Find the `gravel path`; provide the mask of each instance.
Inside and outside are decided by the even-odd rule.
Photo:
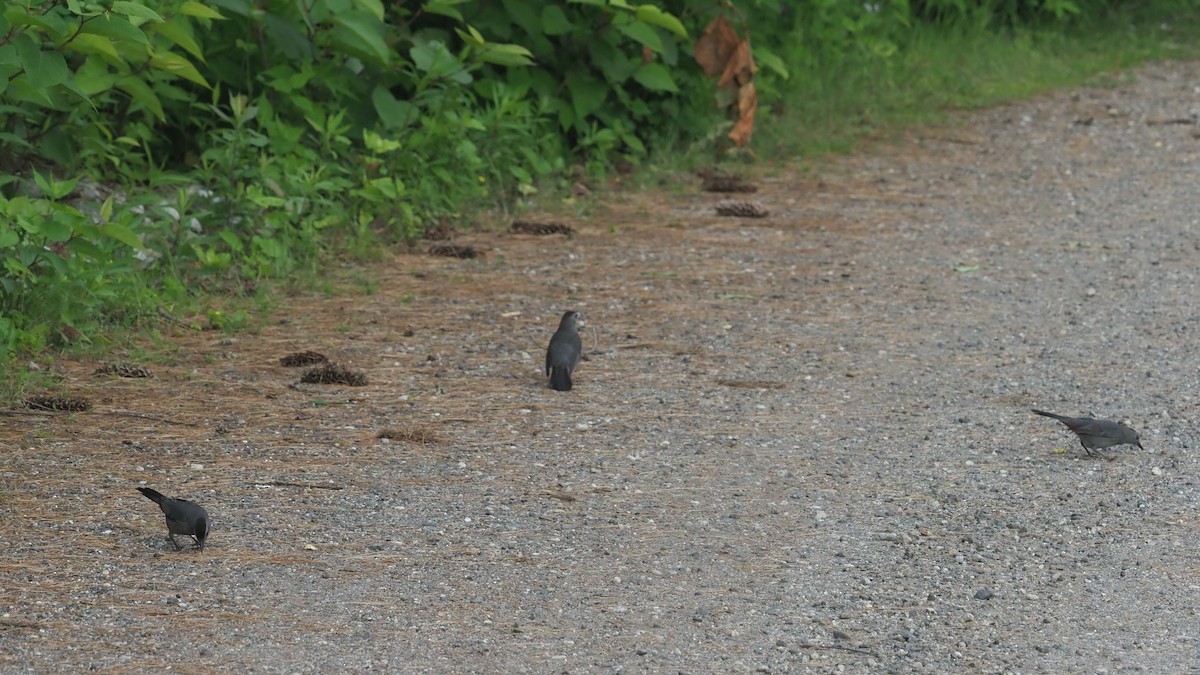
[[[841,160],[812,177],[780,166],[752,197],[772,211],[765,220],[718,218],[691,181],[658,193],[618,195],[571,239],[487,233],[471,237],[491,251],[474,262],[403,255],[357,276],[365,293],[281,300],[278,322],[230,341],[212,333],[176,336],[177,356],[148,381],[94,378],[95,363],[60,363],[66,384],[94,400],[97,412],[68,418],[0,417],[0,671],[31,671],[480,672],[1185,672],[1200,669],[1200,522],[1196,430],[1200,162],[1198,64],[1147,67],[1117,88],[1068,91],[967,116],[954,127],[916,131],[903,140]],[[142,484],[205,504],[216,524],[204,553],[171,551],[159,511],[133,489]],[[585,359],[570,394],[549,391],[539,373],[546,341],[565,307],[585,312]],[[1088,459],[1066,429],[1030,409],[1127,420],[1141,432],[1146,452],[1125,446]],[[277,357],[311,347],[366,373],[371,383],[361,388],[302,385]],[[435,433],[441,440],[422,444],[376,438],[382,430]],[[119,409],[154,415],[175,423],[111,414]]]

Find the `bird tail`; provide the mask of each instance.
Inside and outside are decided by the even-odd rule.
[[[146,497],[156,503],[161,504],[164,499],[163,495],[155,490],[150,488],[139,487],[138,490]]]
[[[550,387],[555,390],[560,391],[570,391],[572,388],[571,372],[567,369],[562,367],[552,367],[550,374]]]
[[[1031,409],[1031,412],[1035,413],[1035,414],[1059,420],[1067,419],[1063,416],[1035,409]]]

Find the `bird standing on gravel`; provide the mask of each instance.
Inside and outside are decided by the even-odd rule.
[[[582,349],[581,340],[576,325],[581,313],[574,311],[566,311],[561,318],[557,331],[553,335],[547,348],[545,369],[551,388],[558,391],[570,391],[572,387],[572,373],[580,361]]]
[[[1083,448],[1090,457],[1093,450],[1124,444],[1136,445],[1143,450],[1138,433],[1133,429],[1121,423],[1112,421],[1089,418],[1076,418],[1063,416],[1034,409],[1033,413],[1058,420],[1077,435]]]
[[[204,543],[210,532],[211,526],[208,515],[204,508],[188,500],[178,499],[167,497],[150,488],[139,487],[138,489],[144,496],[158,504],[165,515],[170,540],[175,546],[177,551],[181,548],[174,538],[176,534],[191,536],[195,541],[199,549],[203,550]]]

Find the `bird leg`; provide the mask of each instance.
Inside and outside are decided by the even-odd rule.
[[[169,538],[174,545],[176,550],[181,550],[181,547],[177,542],[174,537],[174,533],[169,533]]]

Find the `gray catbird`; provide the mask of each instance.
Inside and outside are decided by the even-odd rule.
[[[1058,420],[1078,436],[1081,444],[1090,457],[1092,450],[1124,444],[1136,445],[1143,450],[1138,433],[1133,429],[1123,424],[1107,420],[1101,420],[1090,418],[1079,418],[1067,417],[1034,409],[1033,413]]]
[[[562,316],[557,331],[553,334],[547,350],[545,367],[551,389],[559,391],[570,391],[572,387],[571,375],[580,361],[582,349],[581,339],[576,327],[580,314],[575,311],[566,311]]]
[[[150,488],[139,487],[138,489],[144,496],[158,504],[165,515],[170,539],[178,551],[181,548],[174,538],[176,534],[191,536],[196,542],[200,550],[203,550],[204,543],[210,532],[211,526],[208,515],[204,508],[190,501],[167,497]]]

